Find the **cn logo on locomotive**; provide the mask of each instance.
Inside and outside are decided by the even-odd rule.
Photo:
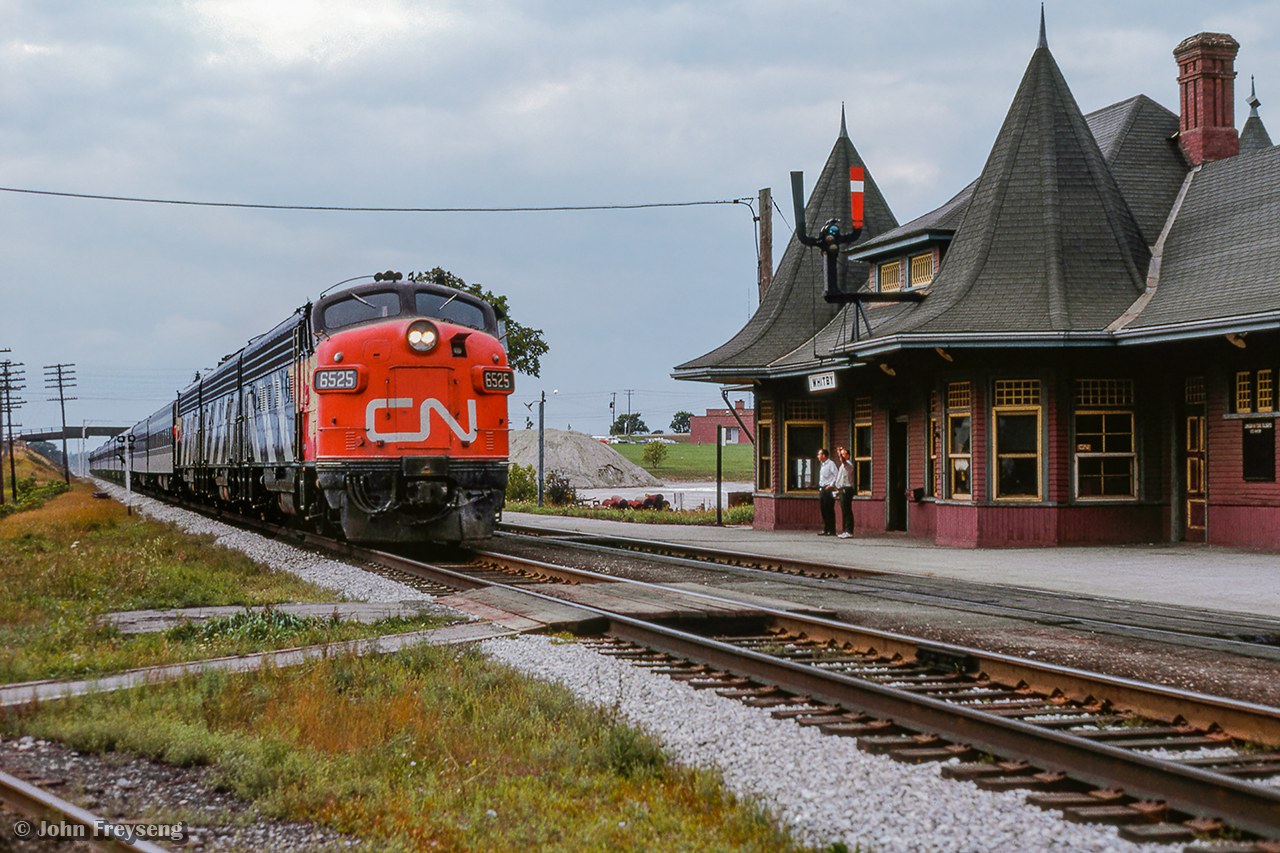
[[[471,442],[475,440],[478,434],[476,402],[473,398],[466,401],[470,426],[467,430],[453,417],[446,406],[435,398],[426,398],[419,407],[421,428],[420,432],[382,433],[378,432],[376,415],[379,410],[384,409],[413,408],[414,402],[413,398],[384,398],[370,401],[366,408],[366,429],[370,439],[395,442],[417,442],[426,440],[430,436],[431,428],[430,412],[435,411],[449,429],[462,441]]]

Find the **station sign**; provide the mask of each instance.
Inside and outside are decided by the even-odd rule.
[[[811,374],[807,377],[809,390],[811,393],[816,392],[827,391],[836,389],[836,375],[834,371],[830,371],[816,374]]]

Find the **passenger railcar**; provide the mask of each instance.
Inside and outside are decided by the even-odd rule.
[[[397,542],[478,540],[491,536],[506,486],[509,425],[506,402],[515,385],[502,340],[502,320],[488,303],[468,293],[432,283],[403,282],[397,274],[381,274],[373,281],[323,296],[223,360],[216,369],[179,393],[172,403],[91,454],[91,469],[98,475],[122,481],[126,465],[139,488],[190,495],[213,504],[336,526],[351,540]]]

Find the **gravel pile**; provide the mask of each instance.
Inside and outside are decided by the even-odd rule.
[[[576,488],[660,487],[663,483],[643,468],[629,461],[610,446],[588,435],[571,431],[545,429],[543,440],[544,472],[561,472]],[[509,439],[509,459],[513,464],[538,466],[538,430],[512,430]]]
[[[408,586],[345,563],[243,530],[186,510],[171,506],[134,493],[131,500],[135,510],[157,520],[173,523],[189,533],[213,535],[217,545],[241,551],[254,560],[278,570],[287,571],[305,580],[330,589],[347,599],[374,602],[396,602],[423,599],[422,593]],[[123,503],[127,494],[124,489],[104,481],[95,480],[95,485]]]
[[[880,852],[1030,853],[1168,853],[1168,846],[1135,844],[1119,839],[1113,828],[1068,824],[1059,814],[1023,804],[1024,792],[982,792],[973,785],[943,780],[935,765],[910,766],[861,752],[850,739],[830,737],[788,721],[774,720],[768,713],[622,663],[573,644],[553,644],[547,637],[526,637],[485,641],[485,652],[531,676],[561,684],[592,704],[616,710],[623,720],[654,735],[682,765],[719,768],[732,791],[755,798],[788,825],[803,842],[820,846],[842,842],[852,850],[860,846]]]

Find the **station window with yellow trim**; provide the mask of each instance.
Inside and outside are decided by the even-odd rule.
[[[934,257],[932,251],[927,253],[913,256],[909,260],[910,267],[909,274],[909,286],[913,288],[926,286],[932,282],[934,275]]]
[[[1231,412],[1238,414],[1263,414],[1276,412],[1275,391],[1275,370],[1269,369],[1238,371],[1234,375]]]
[[[953,499],[968,500],[972,498],[972,450],[971,443],[972,421],[972,394],[971,385],[968,381],[948,383],[946,415],[947,421],[947,496]]]
[[[860,397],[855,399],[854,411],[852,461],[855,473],[855,493],[859,495],[872,495],[872,403],[870,397]]]
[[[896,292],[902,290],[902,262],[899,258],[892,261],[880,264],[877,269],[878,288],[880,292]]]
[[[1134,399],[1133,381],[1126,379],[1077,379],[1074,391],[1074,435],[1075,485],[1076,495],[1080,500],[1133,498],[1137,496],[1137,452],[1135,436]]]
[[[928,430],[924,443],[926,456],[925,463],[925,483],[926,495],[932,497],[937,496],[938,470],[938,458],[940,438],[939,429],[939,419],[938,396],[937,391],[930,392],[928,415],[926,421]]]
[[[756,486],[759,491],[768,492],[772,490],[772,464],[773,450],[772,446],[773,428],[773,405],[771,400],[761,400],[758,405],[756,442],[757,454],[757,479]]]
[[[1007,500],[1038,500],[1041,496],[1041,406],[1040,381],[1035,379],[1012,379],[995,381],[992,409],[992,417],[994,428],[995,498]]]
[[[801,400],[793,400],[786,403],[784,431],[785,477],[785,488],[787,492],[817,491],[819,469],[816,455],[818,450],[827,447],[827,429],[825,404]]]

